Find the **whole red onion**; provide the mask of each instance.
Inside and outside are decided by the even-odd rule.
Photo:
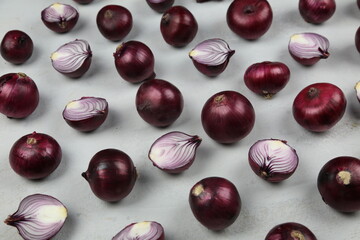
[[[339,211],[344,212],[351,212],[360,211],[360,161],[358,158],[347,156],[340,156],[342,157],[337,157],[331,160],[324,165],[320,171],[318,176],[317,183],[318,189],[322,197],[323,201],[331,207]]]
[[[0,112],[10,118],[24,118],[30,115],[35,110],[38,105],[39,99],[39,94],[38,89],[34,81],[24,73],[9,73],[0,77]]]
[[[249,134],[253,127],[255,122],[255,112],[252,105],[248,99],[240,93],[233,91],[223,91],[215,94],[207,100],[203,107],[201,115],[202,126],[209,137],[220,143],[233,143],[240,140]]]
[[[239,36],[248,40],[254,40],[259,38],[267,32],[270,27],[272,23],[273,15],[271,7],[267,0],[234,0],[230,5],[227,11],[227,23],[230,29]]]
[[[61,161],[62,155],[62,151],[60,146],[56,140],[50,136],[46,134],[33,132],[33,133],[26,135],[22,137],[14,143],[10,151],[9,156],[10,164],[13,170],[19,175],[28,179],[40,179],[48,176],[57,168]]]
[[[73,0],[76,2],[82,4],[88,4],[94,1],[92,0]]]
[[[161,13],[165,12],[167,10],[172,7],[173,3],[174,5],[174,0],[146,0],[147,4],[155,11]]]
[[[281,224],[277,225],[271,229],[265,238],[265,240],[317,240],[316,236],[305,226],[301,224],[293,222],[288,222]]]
[[[59,3],[55,3],[41,11],[41,18],[46,27],[55,32],[60,33],[65,33],[73,29],[78,21],[79,15],[78,11],[73,7],[71,5]]]
[[[299,0],[299,11],[304,20],[310,23],[317,24],[323,23],[324,22],[331,18],[335,12],[336,8],[336,5],[335,0]]]
[[[28,60],[32,55],[33,51],[33,42],[32,40],[26,33],[19,30],[11,30],[6,33],[3,38],[1,42],[0,49],[1,56],[7,61],[14,64],[21,64]]]
[[[360,53],[360,27],[359,27],[356,32],[355,39],[355,45],[359,53]]]

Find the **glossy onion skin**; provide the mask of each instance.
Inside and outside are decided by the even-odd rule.
[[[316,236],[305,226],[301,224],[293,222],[288,222],[286,223],[280,224],[271,229],[265,238],[265,240],[313,240],[317,240]]]
[[[192,211],[196,219],[204,226],[211,230],[217,231],[222,230],[232,225],[240,214],[241,206],[241,198],[234,184],[225,178],[217,177],[209,177],[204,179],[203,179],[194,185],[190,191],[189,196],[189,203]]]
[[[170,8],[171,8],[174,3],[174,0],[146,0],[147,4],[155,11],[159,13],[163,13],[164,12]]]
[[[317,183],[318,189],[322,197],[323,201],[331,207],[339,211],[344,212],[354,212],[360,210],[360,161],[358,158],[347,156],[340,156],[342,157],[337,157],[331,160],[324,165],[320,171],[318,176]],[[342,175],[342,173],[346,173]]]
[[[184,102],[182,94],[178,88],[169,82],[164,80],[158,79],[153,79],[143,83],[140,87],[137,92],[136,99],[136,108],[141,118],[148,123],[156,127],[166,127],[170,125],[178,119],[182,112],[183,108]]]
[[[165,41],[170,45],[177,47],[183,47],[190,43],[195,37],[197,33],[198,29],[198,25],[196,20],[192,13],[186,8],[182,6],[173,6],[164,13],[161,19],[160,27],[161,33]]]
[[[12,168],[16,173],[25,178],[30,179],[41,179],[46,177],[52,173],[59,165],[61,161],[62,155],[62,151],[60,146],[56,140],[50,136],[46,134],[33,132],[33,133],[26,135],[22,137],[14,143],[10,151],[9,156],[10,164]]]
[[[293,115],[295,119],[301,126],[310,131],[317,132],[323,132],[328,130],[334,126],[344,115],[347,103],[345,96],[341,89],[334,85],[329,83],[316,83],[308,86],[301,90],[294,100],[293,105]]]
[[[245,0],[237,1],[239,0],[234,0],[230,5],[227,12],[227,23],[229,27],[234,33],[243,38],[249,40],[254,40],[259,38],[267,32],[270,27],[272,23],[273,15],[271,7],[269,3],[265,0]]]
[[[81,174],[88,182],[94,194],[99,198],[105,201],[112,202],[118,201],[126,197],[132,190],[135,184],[137,177],[136,169],[130,157],[125,153],[116,149],[106,149],[100,151],[94,155],[90,161],[87,171]]]
[[[359,53],[360,53],[360,27],[359,27],[356,32],[355,39],[355,45]]]
[[[255,112],[253,107],[249,100],[246,97],[239,93],[234,91],[224,91],[215,94],[207,100],[203,107],[201,115],[202,126],[209,137],[218,142],[227,144],[236,142],[247,136],[252,129],[255,123]]]
[[[304,20],[307,22],[315,24],[320,24],[326,21],[332,17],[335,12],[336,8],[336,5],[335,0],[299,0],[299,11]]]
[[[7,61],[14,64],[21,64],[28,60],[32,55],[33,51],[33,42],[32,40],[26,33],[19,30],[11,30],[5,34],[1,42],[0,50],[1,54],[2,57]]]

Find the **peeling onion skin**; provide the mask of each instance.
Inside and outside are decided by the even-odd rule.
[[[356,32],[355,39],[355,45],[358,52],[360,53],[360,27],[359,27]]]
[[[305,226],[301,224],[293,222],[288,222],[286,223],[280,224],[271,229],[265,238],[265,240],[317,240],[316,236]]]
[[[55,3],[41,11],[41,18],[46,27],[55,32],[60,33],[64,33],[68,32],[74,28],[78,20],[79,16],[79,14],[75,8],[67,4]]]
[[[33,50],[33,42],[29,35],[28,36],[25,32],[18,30],[11,30],[6,33],[3,38],[1,42],[1,48],[0,46],[1,55],[5,60],[13,64],[21,64],[25,62],[32,56]]]
[[[300,14],[305,21],[314,24],[320,24],[326,21],[331,18],[334,14],[336,9],[336,4],[335,0],[299,0],[299,6],[298,6]]]
[[[360,161],[358,158],[347,156],[341,156],[333,159],[326,163],[321,169],[318,175],[317,184],[318,189],[321,196],[324,202],[331,207],[336,210],[342,212],[353,212],[360,211]]]
[[[159,13],[163,13],[169,9],[170,8],[171,8],[174,3],[174,0],[146,0],[147,4],[155,11]]]
[[[115,236],[111,239],[114,240],[165,240],[165,233],[163,228],[161,224],[157,222],[153,221],[146,221],[142,222],[134,223],[128,225]],[[145,230],[147,232],[142,232]]]
[[[18,209],[15,213],[11,215],[4,221],[7,225],[16,227],[21,237],[25,240],[48,240],[55,236],[61,229],[67,218],[68,212],[65,206],[57,199],[51,196],[42,194],[34,194],[28,196],[21,201]],[[46,222],[41,222],[41,217],[46,218]],[[49,223],[50,219],[52,222]]]

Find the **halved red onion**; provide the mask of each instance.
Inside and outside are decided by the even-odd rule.
[[[214,39],[209,39],[202,42],[196,45],[195,48],[190,51],[189,56],[193,61],[194,66],[202,73],[208,76],[213,77],[218,75],[224,71],[228,64],[230,58],[235,52],[235,50],[231,50],[227,42],[222,39],[218,38],[212,38]]]
[[[300,34],[295,34],[291,36],[290,41],[288,47],[290,54],[295,60],[304,65],[313,65],[321,59],[326,59],[330,55],[328,51],[329,47],[329,42],[327,38],[321,35],[314,33],[298,33]]]
[[[73,7],[71,5],[59,3],[55,3],[44,9],[41,13],[41,18],[44,24],[51,30],[60,33],[64,33],[70,31],[76,24],[78,20],[79,16],[79,14],[77,10]]]
[[[265,140],[260,140],[253,144],[249,151],[248,156],[249,163],[251,167],[255,174],[269,182],[279,182],[284,180],[288,178],[293,174],[296,169],[298,165],[298,157],[296,151],[283,140],[273,139],[263,139]]]
[[[164,240],[165,238],[164,230],[161,224],[158,223],[154,221],[142,221],[144,222],[139,222],[130,224],[120,231],[117,235],[112,238],[112,240]]]
[[[355,86],[356,96],[359,102],[360,102],[360,81],[358,82],[357,82]]]
[[[62,113],[63,117],[68,124],[75,129],[86,132],[88,131],[92,131],[99,127],[105,121],[108,114],[108,104],[105,98],[91,97],[83,97],[77,100],[74,100],[68,103]]]
[[[179,173],[187,169],[191,166],[195,159],[196,151],[202,140],[199,136],[195,135],[189,135],[182,132],[177,131],[173,131],[166,134],[157,139],[152,145],[149,152],[148,156],[155,166],[162,170],[166,172],[173,173]]]
[[[34,194],[26,197],[20,202],[18,210],[13,214],[8,217],[4,222],[8,225],[16,227],[20,235],[26,240],[45,240],[50,239],[58,233],[62,227],[67,217],[67,210],[65,206],[57,199],[51,196],[42,194]]]
[[[59,72],[73,78],[77,78],[81,76],[86,73],[90,66],[91,65],[92,53],[90,46],[86,40],[77,39],[67,43],[59,47],[56,51],[51,54],[51,59],[53,67]]]
[[[269,231],[265,238],[265,240],[317,240],[316,236],[312,233],[312,231],[305,226],[299,223],[291,222],[287,222],[275,226]]]

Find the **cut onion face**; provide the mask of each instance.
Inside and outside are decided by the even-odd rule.
[[[153,221],[145,221],[143,222],[133,223],[127,226],[122,230],[115,236],[111,239],[114,240],[164,240],[165,238],[164,234],[164,230],[161,224],[158,223]]]
[[[356,83],[355,88],[357,100],[360,102],[360,81]]]
[[[54,32],[63,33],[67,32],[74,28],[78,20],[79,16],[79,14],[75,8],[67,4],[55,3],[44,9],[41,13],[41,18],[46,27],[47,27]]]

